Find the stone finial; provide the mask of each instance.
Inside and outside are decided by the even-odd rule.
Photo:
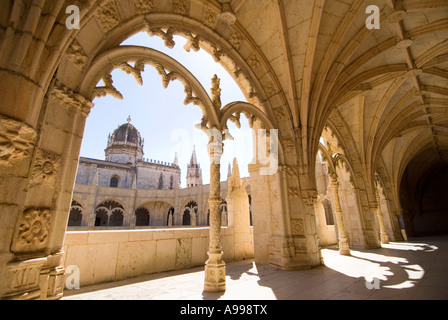
[[[212,79],[211,81],[212,85],[211,92],[212,99],[211,99],[214,106],[217,111],[219,111],[220,110],[222,105],[221,101],[221,97],[220,80],[216,74],[215,74]]]
[[[232,186],[237,188],[241,186],[242,184],[239,169],[238,163],[236,158],[233,159],[232,177],[231,175]]]

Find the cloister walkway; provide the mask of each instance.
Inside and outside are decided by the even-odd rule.
[[[351,249],[351,256],[340,256],[335,248],[325,248],[321,250],[326,265],[307,270],[295,271],[283,271],[269,265],[261,265],[251,261],[227,263],[227,291],[223,294],[212,294],[203,292],[204,268],[168,272],[140,277],[127,280],[64,291],[64,300],[213,300],[217,299],[228,300],[327,300],[414,299],[448,299],[448,235],[433,236],[412,238],[405,242],[392,242],[379,249]]]

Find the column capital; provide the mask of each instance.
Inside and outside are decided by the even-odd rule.
[[[52,86],[49,90],[49,94],[48,97],[50,101],[55,101],[63,105],[70,110],[75,110],[81,113],[82,116],[87,117],[90,113],[90,111],[94,104],[91,101],[80,94],[75,92],[60,82],[59,80],[55,79],[53,82]]]

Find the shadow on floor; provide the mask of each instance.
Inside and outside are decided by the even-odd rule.
[[[351,249],[351,256],[339,256],[337,248],[326,248],[321,251],[326,265],[307,270],[293,271],[283,271],[273,266],[256,263],[251,260],[226,264],[227,290],[221,293],[211,293],[203,292],[203,267],[161,273],[110,283],[106,283],[64,292],[65,297],[86,293],[93,293],[87,298],[95,300],[95,291],[111,289],[110,296],[115,299],[127,299],[126,292],[132,292],[137,299],[180,299],[217,300],[222,299],[245,300],[319,300],[412,299],[448,299],[448,274],[445,269],[448,264],[448,235],[441,236],[412,238],[405,242],[393,242],[378,249]],[[100,298],[110,297],[103,293]]]

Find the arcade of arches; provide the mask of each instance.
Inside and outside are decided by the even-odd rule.
[[[320,253],[321,246],[338,243],[340,254],[350,254],[350,247],[377,248],[389,241],[401,241],[407,236],[448,231],[447,193],[448,127],[448,2],[444,0],[310,0],[42,0],[38,1],[4,0],[0,5],[0,232],[0,297],[7,299],[57,299],[63,295],[64,267],[62,263],[64,241],[85,123],[95,98],[107,95],[122,99],[124,93],[114,86],[111,71],[119,68],[141,83],[143,68],[156,68],[165,86],[172,81],[181,81],[185,88],[185,103],[199,106],[203,113],[201,128],[226,133],[228,120],[238,123],[242,113],[255,129],[279,129],[278,171],[269,175],[262,174],[264,163],[249,164],[255,261],[291,270],[314,267],[323,263]],[[224,66],[245,94],[247,101],[221,105],[219,79],[214,78],[205,88],[181,63],[156,50],[134,46],[119,46],[125,39],[140,31],[163,39],[168,47],[176,46],[173,34],[187,38],[186,50],[205,50]],[[209,146],[211,160],[209,249],[205,269],[204,290],[225,291],[225,263],[222,258],[219,161],[223,144],[211,135]],[[121,205],[110,202],[99,208],[98,223],[119,224],[123,218]],[[367,4],[378,5],[380,29],[366,28]],[[68,5],[76,5],[80,10],[79,30],[66,27]],[[138,223],[146,223],[145,211],[141,210]]]

